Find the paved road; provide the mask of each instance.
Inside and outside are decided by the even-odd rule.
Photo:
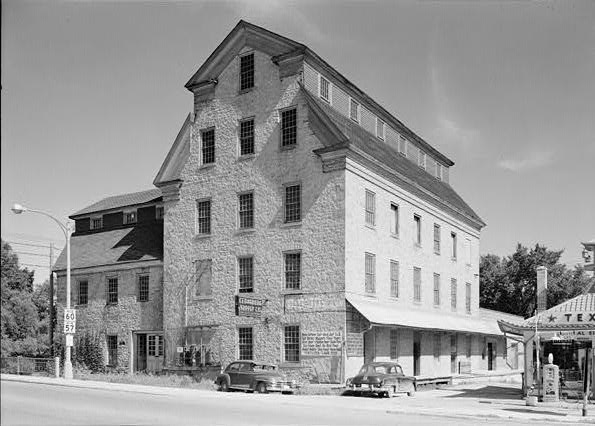
[[[169,395],[145,393],[116,390],[88,389],[32,383],[3,381],[1,383],[1,425],[180,425],[380,425],[410,424],[423,425],[459,425],[466,420],[454,418],[426,416],[391,412],[391,407],[396,408],[407,401],[407,397],[388,400],[361,398],[322,398],[281,395],[259,395],[239,393],[226,394],[202,391],[182,391]],[[505,424],[519,424],[519,422],[507,422],[503,419],[479,419],[472,423]]]

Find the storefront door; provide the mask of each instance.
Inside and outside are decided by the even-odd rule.
[[[451,334],[451,339],[450,337],[451,345],[451,373],[457,373],[457,338],[456,334]]]
[[[490,371],[495,369],[495,360],[494,345],[492,342],[488,342],[487,346],[488,364],[488,370]]]
[[[420,343],[421,339],[420,333],[418,332],[414,332],[413,353],[413,361],[414,375],[416,376],[420,375],[421,347]]]
[[[161,371],[162,367],[163,349],[163,337],[158,334],[147,334],[147,371],[152,372],[157,372]]]
[[[136,349],[137,356],[136,371],[145,371],[147,367],[147,353],[146,349],[147,343],[146,334],[137,334],[136,338],[137,351]]]

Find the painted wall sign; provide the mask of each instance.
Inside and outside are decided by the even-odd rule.
[[[364,357],[364,340],[363,333],[347,333],[347,337],[346,341],[347,347],[347,356],[358,357]]]
[[[262,313],[262,309],[266,300],[252,298],[236,295],[235,298],[235,307],[236,315],[243,316],[260,317]]]
[[[301,354],[304,356],[333,356],[340,355],[342,344],[342,333],[339,331],[330,331],[326,332],[301,332]]]
[[[336,294],[289,294],[285,296],[285,311],[290,313],[321,312],[331,312],[345,309],[345,301]]]
[[[582,324],[588,323],[595,325],[595,312],[586,311],[582,312],[569,313],[561,312],[553,312],[547,313],[541,318],[539,322],[546,326],[551,326],[559,324],[567,325],[572,324]]]

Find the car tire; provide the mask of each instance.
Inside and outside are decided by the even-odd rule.
[[[224,380],[220,382],[219,389],[222,392],[229,392],[229,386],[226,380]]]
[[[410,389],[407,393],[408,396],[411,397],[415,396],[416,390],[415,385],[412,385]]]
[[[263,394],[268,393],[266,383],[262,382],[259,382],[256,387],[256,392],[259,393]]]

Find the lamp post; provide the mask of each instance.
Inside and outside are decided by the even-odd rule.
[[[70,239],[72,230],[70,222],[63,223],[52,215],[44,211],[28,208],[15,203],[11,209],[16,214],[20,214],[24,212],[28,212],[37,213],[51,218],[60,228],[64,234],[66,241],[66,255],[67,259],[66,276],[66,309],[70,309],[71,301],[71,290],[70,255]],[[71,358],[71,343],[66,335],[64,370],[64,379],[73,379],[73,372]]]

